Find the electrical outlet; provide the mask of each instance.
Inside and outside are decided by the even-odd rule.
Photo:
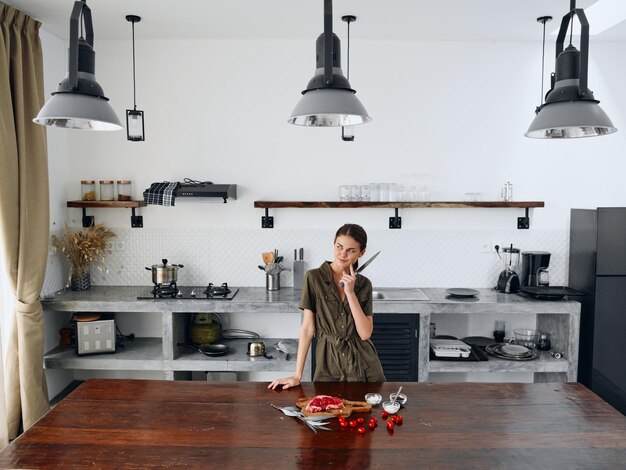
[[[116,248],[114,243],[112,242],[107,242],[107,249],[110,251],[116,251]]]
[[[125,251],[126,249],[126,242],[121,240],[119,240],[114,242],[115,246],[115,251]]]
[[[480,252],[483,253],[495,253],[495,249],[496,243],[487,241],[482,243],[480,248]]]

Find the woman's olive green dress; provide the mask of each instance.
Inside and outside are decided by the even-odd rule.
[[[359,338],[348,302],[345,297],[342,301],[334,281],[329,262],[324,262],[319,268],[308,271],[305,276],[302,288],[302,294],[299,308],[313,310],[315,317],[315,332],[317,343],[315,350],[315,369],[312,381],[319,382],[338,381],[361,382],[384,382],[385,378],[376,350],[371,340],[363,341]],[[372,316],[372,281],[361,275],[357,275],[354,290],[363,311],[367,316]]]

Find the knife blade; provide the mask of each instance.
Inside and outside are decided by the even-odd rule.
[[[371,258],[356,270],[355,274],[361,273],[380,253],[381,251],[376,252]],[[339,283],[339,287],[343,288],[345,283],[341,282]]]

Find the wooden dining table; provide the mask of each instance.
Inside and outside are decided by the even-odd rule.
[[[0,468],[201,468],[308,469],[329,467],[362,469],[451,468],[503,469],[507,468],[567,469],[626,468],[626,417],[579,383],[306,383],[289,390],[268,390],[265,383],[243,382],[226,383],[210,382],[136,380],[87,380],[0,453]],[[365,418],[366,430],[362,435],[355,427],[342,428],[336,418],[329,418],[328,430],[313,431],[298,418],[289,417],[271,406],[294,406],[297,399],[322,394],[358,401],[368,392],[378,392],[386,399],[401,386],[408,402],[398,411],[404,420],[391,431],[387,429],[380,404],[368,412],[354,413],[349,419]],[[373,430],[366,426],[372,416],[378,418],[378,425]]]

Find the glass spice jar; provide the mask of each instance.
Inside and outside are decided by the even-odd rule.
[[[113,197],[114,193],[113,188],[113,180],[100,180],[100,201],[113,201]]]
[[[130,180],[117,180],[118,201],[128,201],[132,200],[132,184]]]
[[[81,180],[81,201],[96,201],[95,181],[93,180]]]

